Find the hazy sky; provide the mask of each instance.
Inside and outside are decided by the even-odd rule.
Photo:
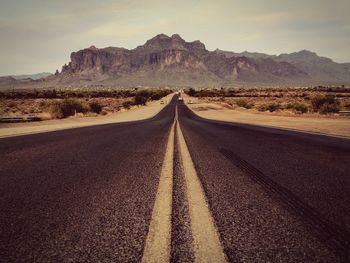
[[[320,55],[329,57],[338,62],[350,62],[350,0],[247,0],[173,1],[157,0],[135,1],[86,0],[82,1],[72,0],[0,0],[0,75],[44,72],[45,71],[53,72],[57,69],[61,70],[62,65],[69,61],[70,52],[94,45],[98,47],[114,46],[133,48],[144,43],[148,39],[160,33],[171,35],[178,32],[186,41],[201,40],[209,50],[220,49],[239,52],[247,50],[272,54],[288,53],[305,49],[314,51]]]

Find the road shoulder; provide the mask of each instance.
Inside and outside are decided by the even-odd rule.
[[[0,138],[18,136],[39,133],[68,129],[84,127],[98,125],[142,120],[146,119],[151,118],[160,112],[166,105],[164,104],[160,104],[160,101],[153,101],[144,106],[134,107],[129,110],[127,110],[105,116],[76,118],[72,117],[64,119],[58,120],[50,120],[39,122],[26,123],[6,124],[2,124],[0,127]],[[173,95],[171,94],[161,100],[165,100],[170,101]]]
[[[280,116],[267,113],[258,113],[247,110],[235,110],[226,108],[218,103],[211,103],[201,102],[200,100],[186,96],[185,101],[186,105],[198,116],[205,119],[237,123],[254,125],[258,126],[276,128],[280,129],[310,133],[314,134],[325,135],[350,139],[350,120],[346,118],[313,117],[309,116]],[[191,99],[194,103],[192,104],[186,103]]]

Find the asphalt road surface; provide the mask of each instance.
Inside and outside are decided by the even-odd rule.
[[[169,179],[162,187],[171,187],[171,206],[168,226],[163,226],[161,236],[170,236],[164,241],[167,246],[162,254],[170,262],[183,262],[204,261],[202,256],[214,246],[220,262],[350,262],[350,140],[246,125],[204,120],[193,114],[183,103],[175,98],[157,115],[151,119],[134,122],[103,125],[0,139],[0,262],[141,262],[151,262],[152,258],[143,258],[148,243],[154,239],[149,230],[151,224],[157,233],[157,213],[153,212],[156,201],[166,194],[161,188],[160,178]],[[164,175],[165,155],[169,148],[169,138],[175,138],[172,150],[172,173]],[[206,205],[196,204],[196,195],[203,195]],[[191,188],[197,177],[202,189]],[[207,243],[200,241],[207,236]]]

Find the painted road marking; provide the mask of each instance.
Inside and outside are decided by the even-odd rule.
[[[173,166],[174,144],[174,132],[175,120],[171,128],[169,136],[159,182],[155,203],[153,208],[151,221],[142,258],[142,262],[170,262],[171,240],[171,223],[172,201],[173,177]]]
[[[177,118],[178,114],[176,109],[174,122],[172,125],[169,136],[159,182],[155,203],[153,208],[151,220],[142,259],[142,262],[170,262],[171,242],[171,222],[173,182],[173,165],[175,134],[175,126],[176,128],[180,157],[182,163],[186,190],[186,199],[188,200],[191,230],[193,241],[193,249],[195,258],[195,262],[227,262],[220,240],[219,235],[216,228],[200,181],[196,172]]]
[[[214,223],[202,186],[195,169],[189,152],[180,127],[179,123],[177,123],[177,133],[180,153],[183,165],[186,188],[187,200],[188,200],[192,234],[193,240],[193,248],[195,256],[195,262],[227,262],[220,240],[219,235]]]

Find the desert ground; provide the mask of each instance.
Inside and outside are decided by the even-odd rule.
[[[286,129],[345,137],[350,138],[350,116],[339,116],[339,114],[333,113],[321,114],[317,112],[312,112],[308,100],[303,98],[309,95],[301,94],[301,97],[295,94],[291,97],[283,97],[280,92],[273,94],[273,90],[269,96],[258,97],[252,96],[248,92],[237,98],[228,97],[192,97],[186,94],[183,95],[185,102],[189,108],[199,116],[207,119],[241,123],[255,125]],[[300,105],[304,106],[307,112],[303,113],[285,105]],[[348,105],[350,100],[348,94],[340,98],[340,105]],[[270,112],[268,109],[261,110],[262,106],[266,107],[266,105],[278,106]]]
[[[0,137],[5,137],[51,131],[97,125],[122,122],[133,121],[151,118],[156,115],[159,111],[165,107],[167,102],[169,102],[174,94],[172,93],[158,100],[154,100],[146,103],[146,105],[128,105],[127,107],[123,107],[123,102],[131,100],[130,98],[124,99],[101,98],[97,100],[103,105],[104,114],[89,113],[85,114],[81,113],[61,119],[55,119],[51,118],[50,114],[41,110],[37,105],[43,102],[43,99],[39,99],[35,100],[31,99],[27,100],[25,99],[7,100],[4,104],[12,104],[14,109],[12,116],[21,115],[22,117],[25,108],[35,108],[38,113],[38,116],[43,117],[43,121],[36,122],[14,123],[0,123]]]
[[[350,228],[349,198],[349,159],[350,140],[236,123],[213,122],[195,116],[182,100],[174,96],[161,111],[152,118],[140,121],[116,123],[4,138],[0,138],[1,209],[0,232],[0,251],[5,262],[65,262],[67,258],[74,262],[97,262],[103,260],[117,262],[204,262],[207,258],[211,262],[349,262],[348,232]],[[118,114],[126,119],[149,117],[165,105],[156,101]],[[69,118],[49,122],[76,122]],[[106,115],[94,119],[110,118]]]

